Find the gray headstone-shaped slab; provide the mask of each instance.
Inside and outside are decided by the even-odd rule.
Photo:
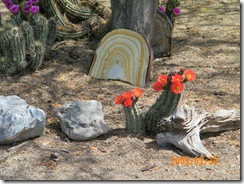
[[[57,115],[60,120],[59,124],[60,124],[62,130],[70,139],[78,141],[89,140],[96,137],[100,135],[108,132],[108,127],[104,120],[104,114],[102,111],[102,105],[100,102],[93,100],[89,101],[75,101],[68,103],[65,104],[58,109]]]
[[[15,142],[42,135],[46,122],[46,116],[44,111],[40,109],[34,107],[27,104],[26,101],[17,96],[0,96],[0,144],[9,144]]]

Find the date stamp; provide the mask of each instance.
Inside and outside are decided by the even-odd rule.
[[[198,166],[196,165],[202,166],[206,166],[207,164],[210,165],[217,165],[218,163],[218,158],[216,156],[208,158],[205,159],[203,156],[191,158],[187,156],[171,156],[171,164],[172,166],[179,165],[193,165]]]

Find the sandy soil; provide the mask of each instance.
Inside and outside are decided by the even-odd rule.
[[[113,105],[113,99],[117,94],[135,88],[131,85],[116,81],[108,81],[92,79],[87,73],[98,42],[97,40],[80,39],[82,40],[68,40],[55,43],[40,69],[34,73],[27,72],[21,75],[1,77],[0,90],[0,95],[17,95],[24,99],[30,104],[43,109],[47,115],[47,124],[43,136],[11,145],[0,146],[0,179],[5,180],[240,180],[240,130],[231,131],[212,134],[202,135],[203,145],[218,158],[218,164],[202,166],[196,165],[189,166],[185,165],[171,165],[171,157],[181,156],[182,152],[175,147],[159,148],[154,140],[146,136],[129,134],[125,130],[125,120],[122,107]],[[182,97],[179,105],[186,104],[212,112],[220,108],[240,110],[240,6],[238,0],[198,0],[194,1],[186,0],[181,3],[182,13],[177,19],[173,35],[173,49],[171,58],[160,58],[155,61],[152,71],[152,78],[148,87],[144,88],[144,96],[140,99],[139,104],[143,109],[147,109],[155,100],[158,94],[153,91],[152,85],[159,74],[179,69],[183,67],[193,69],[197,75],[197,80],[193,83],[188,83]],[[106,122],[111,129],[108,133],[90,141],[76,142],[69,139],[63,134],[59,126],[55,113],[58,107],[65,103],[74,100],[97,100],[102,103]],[[53,154],[57,154],[58,158],[54,160],[49,157]]]

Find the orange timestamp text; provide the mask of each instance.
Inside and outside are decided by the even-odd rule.
[[[171,164],[172,166],[177,165],[197,165],[204,166],[208,164],[211,165],[217,165],[218,163],[218,158],[216,156],[207,158],[205,159],[203,156],[191,158],[187,156],[171,156]]]

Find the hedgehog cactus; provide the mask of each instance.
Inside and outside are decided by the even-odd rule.
[[[184,82],[191,81],[195,80],[195,73],[191,70],[186,70],[182,69],[177,73],[172,73],[167,76],[163,74],[159,76],[157,80],[154,84],[154,90],[159,91],[163,90],[161,95],[157,99],[156,101],[142,117],[142,115],[137,105],[137,101],[142,94],[142,90],[139,88],[134,89],[132,92],[126,92],[117,96],[116,96],[114,100],[115,104],[123,104],[126,120],[126,128],[129,132],[138,133],[145,131],[148,134],[154,135],[162,131],[164,127],[160,127],[160,124],[163,119],[168,117],[175,111],[180,100],[181,94],[184,88]]]
[[[192,70],[187,70],[186,72],[182,69],[177,73],[169,74],[169,76],[164,75],[160,75],[157,80],[154,84],[154,89],[157,91],[163,90],[161,95],[157,98],[156,102],[150,107],[148,111],[145,115],[144,121],[145,125],[145,129],[148,134],[156,134],[162,131],[160,126],[159,125],[161,121],[165,118],[169,117],[175,110],[176,109],[179,102],[180,100],[182,90],[183,91],[184,87],[183,83],[187,82],[188,81],[193,81],[195,78],[195,74]],[[185,77],[183,80],[183,74],[185,73]]]
[[[1,22],[0,31],[0,52],[1,56],[0,65],[0,70],[7,73],[13,73],[17,71],[21,71],[28,67],[33,71],[37,69],[41,65],[45,52],[55,39],[56,33],[56,23],[54,20],[48,21],[45,17],[38,13],[39,9],[38,6],[32,6],[29,11],[31,13],[27,16],[25,12],[9,9],[12,13],[11,18],[4,23]],[[9,65],[8,62],[13,62]],[[17,3],[16,0],[13,2]],[[23,19],[27,19],[26,21]],[[15,67],[12,66],[15,65]],[[10,69],[7,68],[10,67]]]
[[[135,133],[139,133],[143,131],[144,127],[141,115],[140,110],[137,104],[137,102],[139,98],[143,93],[142,89],[138,88],[137,88],[132,91],[133,92],[128,91],[124,93],[117,96],[114,100],[115,104],[119,104],[123,105],[124,110],[126,119],[126,128],[128,132]]]
[[[143,130],[143,126],[141,116],[141,114],[137,104],[133,102],[131,106],[127,107],[124,106],[124,110],[126,119],[126,128],[129,132],[134,133],[138,133],[142,131]]]

